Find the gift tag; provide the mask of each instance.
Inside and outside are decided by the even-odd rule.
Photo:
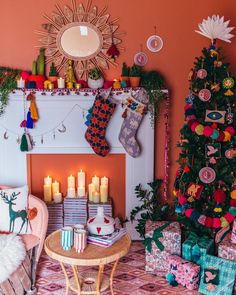
[[[208,183],[208,184],[213,182],[215,180],[216,176],[216,174],[213,168],[209,167],[206,167],[202,168],[199,172],[199,176],[200,180],[204,183]]]

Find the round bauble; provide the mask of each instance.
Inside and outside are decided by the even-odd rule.
[[[204,183],[211,183],[215,180],[216,176],[215,170],[210,167],[206,167],[202,168],[199,172],[199,176],[200,180]]]
[[[207,77],[207,71],[204,69],[199,69],[197,72],[197,76],[199,79],[203,79]]]
[[[220,203],[219,204],[224,202],[226,198],[226,196],[225,192],[221,189],[216,189],[214,192],[213,197],[216,203]]]
[[[206,102],[210,100],[211,96],[211,92],[207,89],[201,89],[198,94],[199,99],[204,102]]]
[[[231,198],[235,200],[236,198],[236,190],[232,190],[234,191],[231,191],[230,196]]]

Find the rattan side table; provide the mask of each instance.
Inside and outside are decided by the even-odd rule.
[[[44,247],[47,255],[59,262],[65,276],[66,284],[66,295],[67,295],[70,289],[78,294],[85,295],[95,294],[99,295],[101,291],[105,291],[110,285],[111,294],[114,295],[113,286],[113,278],[119,259],[128,253],[131,243],[131,239],[128,234],[124,236],[111,247],[105,248],[89,244],[83,253],[78,253],[73,249],[70,251],[64,251],[60,245],[60,231],[55,231],[46,238]],[[83,274],[79,274],[79,266],[98,266],[98,272],[88,272]],[[110,277],[104,274],[103,273],[105,265],[114,262],[110,275]],[[65,264],[71,265],[74,276],[69,278],[65,268]]]

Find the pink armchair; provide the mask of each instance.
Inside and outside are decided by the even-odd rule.
[[[2,294],[1,291],[5,294],[16,294],[18,295],[25,294],[25,292],[30,292],[27,294],[32,294],[36,293],[35,284],[36,274],[36,270],[39,259],[42,251],[47,230],[48,222],[48,212],[46,204],[38,198],[30,194],[29,197],[29,209],[36,208],[37,210],[37,214],[35,218],[30,221],[30,225],[32,230],[32,234],[25,234],[21,235],[22,239],[25,244],[28,255],[24,262],[24,266],[28,264],[31,275],[29,279],[31,282],[31,284],[25,284],[25,288],[21,294],[20,291],[15,292],[9,289],[11,285],[14,286],[14,278],[21,279],[19,274],[17,277],[14,272],[11,277],[7,281],[0,284],[0,294]],[[0,189],[8,188],[4,186],[0,186]],[[20,271],[22,274],[22,268]]]

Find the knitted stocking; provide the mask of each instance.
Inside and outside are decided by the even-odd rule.
[[[124,115],[124,120],[120,130],[119,139],[127,153],[134,158],[140,155],[141,150],[140,146],[136,139],[137,132],[141,123],[143,117],[146,112],[147,105],[148,101],[148,97],[145,90],[141,89],[134,97],[130,97],[125,101],[126,109]]]
[[[95,99],[90,120],[90,123],[87,130],[85,134],[85,137],[88,142],[91,146],[95,153],[103,157],[107,155],[109,152],[110,148],[105,138],[106,129],[110,120],[111,117],[114,112],[116,105],[116,104],[111,102],[109,98],[101,96],[97,96]]]

